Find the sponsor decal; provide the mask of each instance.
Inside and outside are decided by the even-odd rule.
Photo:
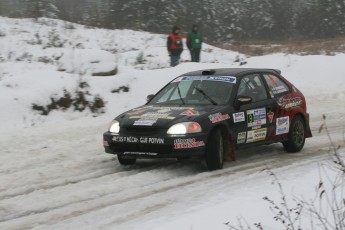
[[[180,114],[180,115],[191,116],[199,116],[200,115],[199,112],[192,109],[189,109],[185,111]]]
[[[171,109],[169,108],[160,108],[160,109],[156,111],[159,113],[166,113],[171,112]]]
[[[259,129],[263,126],[254,126],[253,125],[252,130]]]
[[[132,111],[135,111],[140,110],[153,108],[153,106],[151,105],[149,106],[145,106],[132,109]]]
[[[271,98],[274,98],[274,93],[273,95],[272,91],[269,91]]]
[[[141,118],[143,119],[136,120],[133,125],[136,126],[151,126],[155,123],[156,123],[158,119],[146,118]]]
[[[175,139],[174,142],[174,149],[181,149],[194,148],[198,147],[205,146],[205,145],[204,141],[198,141],[194,138],[190,138],[186,139]]]
[[[148,107],[142,107],[144,108],[140,108],[134,109],[127,113],[127,114],[132,115],[138,115],[145,112],[150,108]]]
[[[277,86],[272,88],[273,94],[279,94],[285,92],[289,91],[288,90],[284,85],[279,85],[281,86]]]
[[[195,109],[192,107],[158,107],[155,109],[161,110],[159,111],[164,110],[165,110],[165,109],[170,111],[173,110],[177,110],[177,111],[189,109]]]
[[[245,116],[244,112],[237,112],[239,113],[234,113],[233,116],[234,123],[241,122],[245,121]]]
[[[247,115],[248,127],[251,127],[258,126],[266,124],[266,108],[261,108],[259,109],[249,110],[247,111]]]
[[[267,116],[270,124],[271,122],[272,124],[274,116],[274,112],[269,111],[271,112],[267,113]]]
[[[238,144],[240,144],[245,143],[246,139],[246,132],[240,132],[239,134],[238,132],[237,143]]]
[[[169,116],[169,113],[151,112],[147,112],[147,113],[137,116],[132,116],[129,118],[134,119],[138,119],[142,118],[151,119],[173,119],[176,117]]]
[[[141,155],[154,156],[158,155],[158,153],[144,152],[124,152],[123,155]]]
[[[299,107],[302,103],[302,99],[300,97],[290,98],[284,98],[282,97],[277,100],[279,106],[286,110],[290,110],[294,108]]]
[[[212,114],[208,116],[209,118],[212,123],[216,123],[224,120],[230,119],[230,116],[227,114],[221,114],[220,112],[218,113]]]
[[[131,137],[117,136],[113,136],[112,140],[115,142],[124,143],[122,142],[131,143],[138,143],[139,139],[136,137]]]
[[[135,137],[117,136],[113,136],[112,140],[115,142],[120,143],[132,143],[149,144],[164,144],[164,138],[158,138],[140,137]]]
[[[284,134],[289,132],[289,117],[287,116],[285,117],[277,118],[276,125],[276,135]]]
[[[230,76],[182,76],[180,80],[179,78],[179,81],[183,81],[200,80],[218,81],[229,83],[235,84],[236,82],[236,77]]]
[[[265,140],[266,138],[267,132],[267,128],[261,128],[263,129],[259,129],[250,131],[247,132],[247,143],[249,143]]]
[[[134,109],[127,113],[127,114],[132,115],[139,115],[145,112],[147,113],[145,114],[143,114],[143,116],[148,114],[149,113],[153,113],[156,115],[162,114],[166,115],[166,114],[171,112],[175,110],[179,111],[184,110],[192,110],[195,108],[191,107],[159,107],[145,106],[147,107],[138,108]],[[147,111],[150,110],[152,111]]]

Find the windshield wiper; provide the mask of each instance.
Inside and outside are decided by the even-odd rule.
[[[201,89],[196,86],[194,88],[204,96],[214,105],[218,105],[218,103],[216,102],[208,95]]]
[[[178,94],[180,98],[180,99],[182,102],[182,104],[186,104],[185,103],[181,95],[181,92],[179,86],[177,86]]]

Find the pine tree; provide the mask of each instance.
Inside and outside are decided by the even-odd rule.
[[[201,0],[197,1],[175,0],[84,0],[0,0],[0,15],[14,17],[31,17],[36,18],[41,17],[56,18],[64,20],[93,26],[111,28],[142,30],[165,34],[169,32],[174,24],[180,26],[184,32],[189,31],[193,24],[198,24],[203,33],[204,40],[213,43],[256,40],[272,40],[296,38],[327,38],[345,35],[345,0],[223,0]]]
[[[345,4],[343,0],[317,0],[316,3],[316,10],[315,10],[318,14],[319,17],[318,22],[318,36],[323,38],[330,37],[338,36],[342,34],[344,34],[344,22]]]
[[[294,24],[293,29],[295,30],[294,37],[294,38],[307,39],[313,38],[317,38],[319,22],[320,18],[316,9],[317,9],[316,1],[314,0],[310,0],[306,2],[303,1],[305,0],[299,0],[294,8],[294,15],[295,13]]]
[[[273,25],[272,26],[270,33],[270,37],[267,37],[268,40],[273,39],[283,39],[291,36],[294,35],[295,30],[294,29],[296,17],[296,14],[294,10],[294,7],[301,7],[297,5],[299,3],[295,0],[288,0],[290,1],[282,0],[271,0],[270,3],[269,15],[271,15]]]
[[[225,40],[225,42],[230,43],[238,39],[238,34],[242,34],[242,30],[240,22],[241,8],[237,1],[227,2],[227,7],[223,10],[222,14],[223,22],[224,27],[223,28],[224,33],[223,37]]]
[[[271,14],[272,6],[269,0],[244,0],[239,11],[239,25],[241,29],[239,33],[237,34],[237,38],[242,40],[252,40],[265,39],[269,38],[271,34],[271,30],[274,26],[274,22]]]
[[[46,0],[41,3],[43,3],[42,12],[42,16],[44,17],[56,19],[59,17],[59,12],[60,12],[56,5],[56,0]]]
[[[42,0],[25,0],[26,5],[27,7],[27,11],[28,17],[36,18],[36,19],[43,16],[43,9],[44,3],[43,5]]]

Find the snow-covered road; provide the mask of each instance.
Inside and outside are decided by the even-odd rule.
[[[50,129],[36,128],[36,133],[24,130],[19,134],[2,139],[0,160],[2,163],[0,181],[0,229],[26,229],[30,228],[45,229],[65,229],[90,228],[129,229],[148,229],[156,225],[158,227],[172,219],[191,214],[203,206],[222,203],[238,198],[232,194],[254,187],[270,180],[262,170],[268,168],[279,172],[283,171],[296,172],[287,178],[298,176],[310,170],[310,166],[328,158],[329,141],[325,132],[320,134],[316,131],[321,122],[311,122],[314,135],[313,139],[308,139],[305,147],[300,154],[286,154],[280,144],[276,144],[253,149],[237,151],[237,161],[226,164],[223,170],[212,172],[207,172],[204,165],[198,161],[150,160],[141,160],[135,166],[129,167],[120,166],[115,157],[103,153],[101,142],[102,127],[73,128],[57,128],[53,133]],[[343,143],[342,135],[343,127],[337,125],[337,120],[327,119],[329,128],[336,144]]]

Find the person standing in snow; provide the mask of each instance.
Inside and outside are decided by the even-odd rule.
[[[198,27],[197,25],[193,25],[192,27],[192,31],[187,33],[187,46],[190,51],[191,57],[191,61],[194,62],[199,62],[200,60],[200,55],[202,43],[202,39],[199,30],[198,32]]]
[[[167,48],[169,53],[170,59],[170,64],[172,67],[176,66],[179,62],[180,57],[182,52],[183,52],[183,48],[182,37],[180,33],[180,28],[176,26],[174,26],[171,33],[169,34],[167,42]]]

